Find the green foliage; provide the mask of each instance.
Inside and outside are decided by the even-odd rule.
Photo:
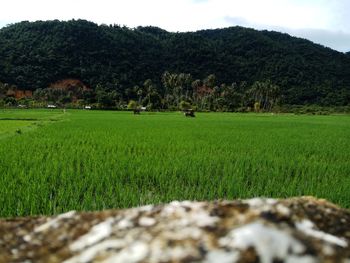
[[[324,106],[344,106],[350,103],[350,56],[330,49],[306,40],[275,32],[261,31],[239,27],[183,33],[173,33],[154,27],[140,27],[132,29],[115,25],[98,25],[84,20],[20,22],[0,29],[0,80],[23,89],[46,89],[52,83],[65,78],[74,78],[80,80],[95,91],[100,84],[106,93],[95,94],[101,107],[114,108],[123,101],[136,100],[141,104],[151,105],[155,108],[178,107],[180,101],[193,96],[192,76],[204,81],[196,84],[195,88],[204,86],[210,90],[223,84],[235,83],[241,89],[233,91],[234,103],[228,98],[203,96],[194,99],[199,108],[210,110],[233,110],[251,102],[235,102],[241,96],[257,82],[269,81],[279,87],[282,104],[307,105],[316,104]],[[144,83],[147,79],[152,80],[153,96],[145,89]],[[56,100],[62,103],[69,101],[68,97],[62,95]],[[269,109],[273,106],[262,103],[264,110]],[[130,87],[140,87],[136,94]],[[90,103],[95,103],[94,96],[90,96]]]
[[[350,204],[349,179],[350,139],[350,117],[346,115],[340,116],[307,116],[259,114],[197,113],[194,121],[189,121],[180,113],[145,113],[136,119],[129,112],[68,110],[64,115],[62,110],[1,110],[0,118],[0,217],[51,214],[74,210],[91,210],[128,207],[146,204],[188,199],[201,200],[248,198],[256,196],[279,197],[310,195],[328,199],[346,207]],[[22,135],[16,136],[16,129],[22,129]]]
[[[1,82],[0,83],[0,99],[4,98],[5,96],[6,98],[6,94],[7,92],[9,87],[8,86],[8,85]]]
[[[135,101],[134,100],[130,100],[127,106],[128,109],[130,110],[134,110],[138,108],[138,103]]]
[[[12,97],[5,97],[4,100],[5,105],[8,106],[17,106],[18,103],[16,99]]]
[[[256,112],[260,112],[261,108],[261,106],[260,102],[255,102],[254,105],[254,111]]]
[[[189,102],[185,101],[181,101],[179,105],[180,109],[181,110],[183,111],[191,109],[191,104]]]
[[[248,101],[251,100],[254,102],[254,110],[257,112],[261,110],[267,111],[271,111],[272,108],[279,102],[280,96],[280,89],[279,87],[268,80],[269,81],[260,82],[262,81],[256,81],[248,91],[246,92],[248,97]]]

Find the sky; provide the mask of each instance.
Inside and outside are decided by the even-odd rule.
[[[260,30],[272,30],[287,33],[291,35],[304,38],[342,52],[350,51],[350,0],[11,0],[1,3],[0,22],[0,27],[13,23],[26,20],[31,21],[60,19],[58,20],[84,19],[101,24],[115,24],[124,25],[132,28],[139,26],[157,26],[169,31],[175,32],[194,31],[202,29],[222,28],[232,26],[241,26],[253,28]]]

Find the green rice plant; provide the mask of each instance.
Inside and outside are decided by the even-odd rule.
[[[122,208],[147,204],[189,199],[196,200],[247,198],[258,196],[275,197],[286,197],[300,195],[310,195],[331,200],[345,207],[350,207],[350,193],[348,189],[350,182],[350,132],[350,115],[321,116],[214,113],[198,113],[194,119],[185,118],[181,113],[163,113],[134,115],[130,112],[69,110],[63,115],[61,111],[28,110],[24,111],[0,111],[0,129],[6,136],[0,137],[0,217],[59,213],[70,210],[95,210],[111,208]],[[37,119],[30,124],[36,128],[26,130],[21,125],[29,122],[21,120],[9,130],[2,127],[5,118]],[[15,136],[15,129],[22,129],[22,136]]]

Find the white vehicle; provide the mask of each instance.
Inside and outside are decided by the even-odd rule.
[[[50,104],[46,107],[49,108],[57,108],[57,106],[52,104]]]
[[[88,109],[88,110],[92,109],[92,107],[88,105],[84,107],[84,109]]]

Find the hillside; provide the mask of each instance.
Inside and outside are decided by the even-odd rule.
[[[14,85],[21,89],[35,90],[39,88],[45,88],[58,81],[69,78],[81,80],[84,84],[93,89],[98,86],[107,91],[114,91],[126,98],[126,89],[143,83],[147,79],[151,79],[161,94],[165,92],[161,82],[161,76],[166,71],[178,73],[190,73],[193,79],[203,79],[215,73],[217,85],[236,83],[245,91],[256,81],[270,80],[281,88],[283,102],[289,104],[312,104],[345,105],[349,103],[350,95],[350,59],[347,55],[313,43],[307,40],[297,38],[277,32],[261,31],[239,27],[183,33],[173,33],[154,27],[140,27],[132,29],[115,25],[99,25],[83,20],[74,20],[66,22],[56,21],[21,22],[0,29],[0,81]]]

